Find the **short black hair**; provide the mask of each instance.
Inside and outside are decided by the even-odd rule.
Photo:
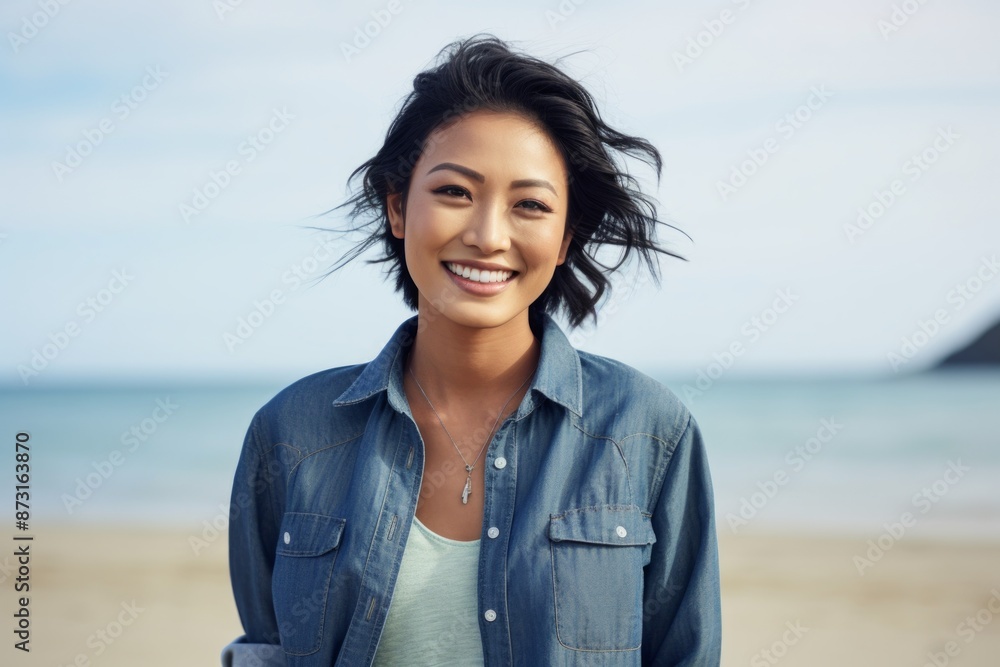
[[[353,170],[347,184],[361,175],[362,190],[326,214],[351,205],[351,219],[369,219],[355,229],[367,228],[367,236],[323,278],[380,241],[384,254],[366,263],[390,262],[390,273],[395,275],[395,287],[411,310],[418,310],[418,290],[405,265],[404,240],[394,237],[390,230],[386,198],[391,193],[403,193],[403,215],[412,171],[431,133],[476,110],[519,113],[544,128],[561,153],[569,172],[567,230],[574,232],[563,264],[556,266],[552,281],[529,308],[552,314],[565,309],[570,326],[576,328],[590,315],[597,324],[597,304],[611,286],[607,275],[619,268],[634,250],[642,256],[659,286],[656,262],[650,251],[657,251],[684,260],[682,256],[655,244],[655,225],[659,222],[654,201],[639,191],[638,182],[611,157],[609,149],[640,159],[655,169],[658,183],[663,165],[660,153],[647,140],[621,133],[604,122],[590,93],[579,83],[548,62],[514,51],[505,41],[485,32],[451,43],[437,54],[442,63],[417,75],[377,154]],[[604,244],[623,247],[618,263],[608,268],[591,254]]]

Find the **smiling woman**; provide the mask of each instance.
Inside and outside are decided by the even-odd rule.
[[[404,210],[402,193],[388,194],[388,212],[392,236],[405,240],[405,264],[418,292],[418,304],[426,313],[435,308],[426,295],[448,298],[447,317],[466,326],[509,327],[516,317],[522,320],[517,329],[529,335],[528,310],[550,283],[556,266],[564,263],[572,234],[566,225],[567,171],[560,153],[543,128],[519,114],[476,111],[434,132],[431,139],[436,149],[416,161]]]
[[[288,386],[257,411],[247,433],[234,478],[229,538],[231,581],[245,633],[223,650],[223,665],[719,665],[721,644],[718,560],[711,481],[702,435],[692,415],[667,386],[616,360],[574,349],[552,315],[564,309],[572,328],[596,313],[612,273],[637,251],[657,277],[652,252],[674,254],[655,244],[656,208],[612,159],[611,150],[647,158],[660,174],[660,155],[652,145],[606,126],[587,90],[551,64],[516,52],[496,37],[478,35],[451,45],[442,64],[418,75],[379,152],[351,175],[363,175],[362,191],[345,203],[372,228],[345,262],[380,241],[404,302],[418,314],[401,323],[374,361],[317,372]],[[623,247],[622,261],[611,268],[593,256],[605,244]]]

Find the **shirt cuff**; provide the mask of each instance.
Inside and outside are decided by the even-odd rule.
[[[246,634],[241,636],[223,648],[221,656],[222,667],[286,667],[285,655],[280,645],[261,643],[250,643],[246,641]]]

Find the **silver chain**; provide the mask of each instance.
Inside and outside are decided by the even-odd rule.
[[[469,496],[472,490],[471,475],[475,466],[490,440],[499,422],[500,418],[508,404],[533,375],[534,371],[528,376],[506,401],[498,414],[497,418],[477,456],[471,466],[467,461],[451,435],[437,411],[424,391],[412,371],[412,368],[408,368],[409,373],[418,387],[421,393],[436,416],[442,427],[465,464],[465,468],[467,472],[467,478],[465,486],[462,493],[462,500],[463,504],[467,504]]]

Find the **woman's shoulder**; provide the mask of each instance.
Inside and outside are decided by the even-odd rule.
[[[689,410],[673,390],[664,383],[641,370],[617,359],[577,349],[581,364],[584,416],[588,421],[605,424],[616,423],[616,430],[642,429],[675,443],[682,435],[693,417]]]
[[[701,442],[696,437],[698,427],[691,412],[668,386],[648,373],[619,360],[592,353],[579,351],[581,365],[583,408],[580,423],[581,429],[596,442],[614,442],[620,455],[626,461],[630,487],[636,502],[646,513],[652,512],[672,461],[680,454],[681,460],[700,455]]]
[[[273,424],[281,423],[290,419],[299,422],[315,417],[328,418],[332,410],[332,404],[355,380],[368,364],[362,363],[332,368],[316,372],[298,379],[276,392],[257,412],[257,418]]]

